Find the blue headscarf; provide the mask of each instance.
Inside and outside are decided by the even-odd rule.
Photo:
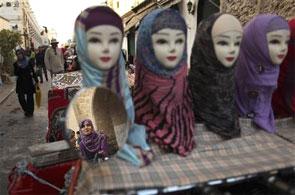
[[[124,59],[122,53],[121,54],[116,65],[109,70],[100,70],[90,61],[87,47],[87,43],[85,26],[80,20],[79,16],[76,21],[75,28],[75,32],[77,43],[76,47],[79,61],[80,62],[83,76],[83,86],[88,87],[95,87],[102,86],[108,88],[118,95],[119,97],[123,98],[124,103],[126,111],[127,111],[129,120],[132,122],[134,121],[134,108],[130,93],[129,88],[126,77],[125,70],[125,64]],[[102,6],[93,7],[93,10],[106,9]],[[89,8],[83,12],[90,11],[92,10]],[[86,14],[82,12],[80,15]]]
[[[140,166],[142,162],[137,156],[135,150],[132,146],[139,146],[145,150],[150,150],[150,148],[146,141],[145,127],[134,123],[134,107],[126,77],[125,68],[125,62],[122,53],[121,54],[116,65],[109,70],[100,70],[90,61],[88,53],[87,44],[86,33],[88,29],[87,25],[92,27],[96,25],[96,26],[106,24],[104,20],[96,19],[94,18],[101,17],[113,17],[116,21],[112,24],[112,20],[108,20],[108,25],[112,25],[118,28],[122,30],[118,25],[118,18],[116,13],[112,10],[104,6],[94,6],[96,7],[91,7],[85,10],[80,14],[76,20],[75,27],[75,32],[77,43],[77,51],[79,62],[80,62],[83,76],[83,86],[88,87],[97,87],[101,86],[109,89],[118,95],[118,97],[122,98],[126,109],[129,121],[131,123],[131,127],[128,133],[128,142],[132,145],[125,144],[122,149],[117,152],[118,156],[128,161],[129,161],[135,165]],[[119,16],[120,23],[122,22]]]
[[[144,18],[140,26],[138,34],[137,43],[137,59],[136,59],[139,63],[144,65],[147,69],[161,76],[168,76],[173,75],[180,69],[181,65],[186,64],[187,56],[186,51],[182,58],[176,67],[172,69],[168,69],[163,66],[158,60],[155,55],[152,44],[152,35],[158,31],[165,28],[177,29],[182,30],[187,35],[187,29],[184,20],[179,13],[176,14],[174,13],[179,11],[172,9],[158,9],[153,11]],[[187,47],[185,44],[184,52]]]

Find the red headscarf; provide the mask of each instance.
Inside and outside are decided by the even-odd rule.
[[[161,147],[183,156],[186,156],[194,147],[195,143],[193,138],[194,120],[192,109],[191,95],[188,88],[188,84],[186,79],[187,71],[186,63],[175,75],[168,78],[164,78],[157,75],[148,70],[141,64],[137,63],[136,72],[137,76],[136,81],[135,96],[134,98],[136,114],[136,122],[140,124],[145,124],[149,139],[157,143]]]
[[[136,115],[135,118],[136,123],[145,125],[149,140],[153,141],[159,146],[170,152],[176,153],[182,156],[186,156],[193,150],[195,143],[193,134],[194,128],[194,115],[192,109],[192,104],[190,91],[188,87],[187,76],[187,60],[186,47],[180,62],[172,69],[167,69],[157,60],[152,44],[152,34],[162,29],[167,28],[181,30],[186,36],[186,27],[184,19],[180,16],[178,12],[172,9],[156,9],[144,18],[140,26],[138,34],[137,44],[135,77],[134,103]]]
[[[274,93],[273,92],[272,103],[273,109],[275,116],[279,118],[284,117],[293,116],[295,112],[295,19],[293,19],[289,21],[289,25],[291,33],[291,36],[289,45],[288,49],[288,53],[286,57],[280,67],[280,72],[278,80],[278,87]]]

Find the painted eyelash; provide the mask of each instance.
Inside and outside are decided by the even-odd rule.
[[[89,39],[88,42],[96,43],[100,43],[102,41],[100,39],[93,37]]]

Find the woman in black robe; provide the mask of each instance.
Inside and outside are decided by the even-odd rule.
[[[31,117],[33,116],[34,108],[34,97],[35,89],[34,80],[36,84],[38,84],[38,80],[34,70],[33,68],[34,64],[34,60],[29,58],[25,55],[25,51],[22,49],[17,49],[16,52],[17,60],[14,64],[14,73],[17,77],[16,88],[16,92],[18,95],[18,99],[26,117]]]

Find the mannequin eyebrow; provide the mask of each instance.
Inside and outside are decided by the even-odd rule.
[[[276,37],[281,38],[283,36],[281,35],[270,35],[270,37]]]
[[[226,35],[218,35],[218,37],[226,38],[230,39],[230,37]]]
[[[170,35],[167,33],[158,33],[160,32],[154,34],[165,35]]]
[[[168,33],[159,32],[154,34],[162,35],[166,35],[167,36],[171,34]],[[175,35],[178,36],[185,34],[182,32],[178,33]]]
[[[117,32],[113,32],[109,35],[119,35],[121,33]]]
[[[218,35],[219,37],[230,38],[230,36],[224,35]],[[235,38],[242,38],[242,36],[238,36]]]
[[[90,34],[101,35],[103,34],[99,32],[90,32]]]
[[[98,32],[90,32],[90,34],[98,35],[102,35],[102,33]],[[119,35],[121,33],[117,32],[113,32],[109,35]]]

